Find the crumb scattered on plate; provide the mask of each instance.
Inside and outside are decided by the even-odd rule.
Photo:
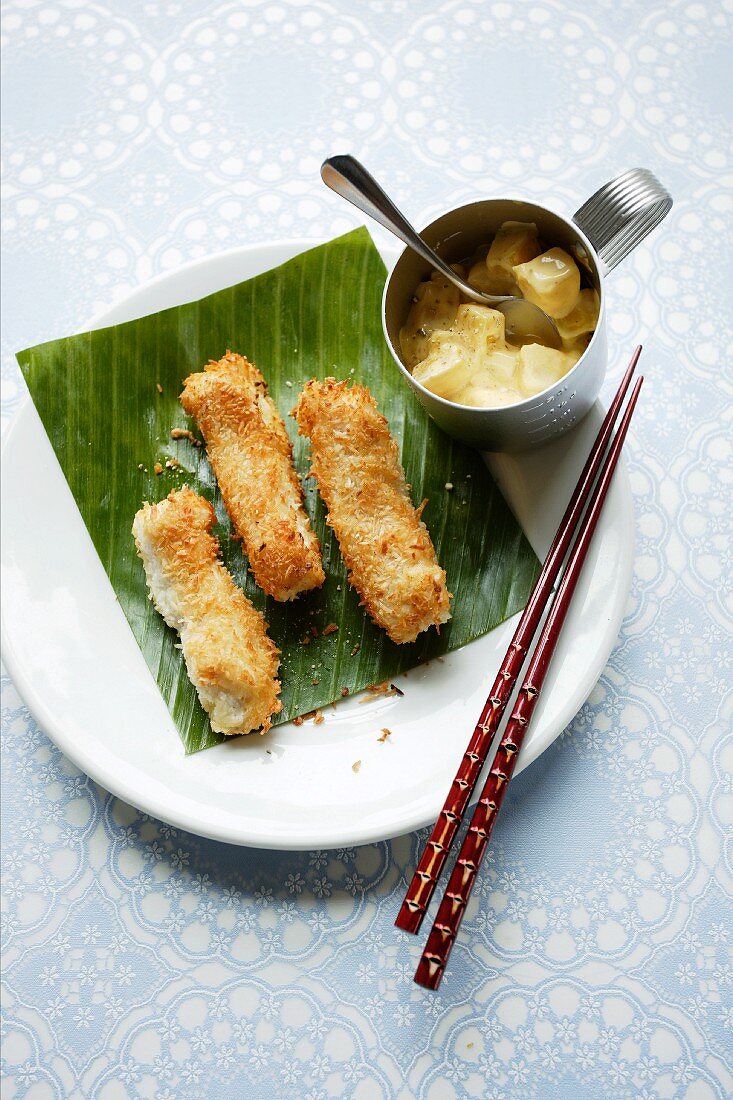
[[[393,684],[388,681],[385,681],[379,684],[372,684],[367,687],[365,696],[360,701],[360,705],[364,703],[370,702],[378,698],[386,698],[405,694]]]
[[[326,720],[320,710],[313,710],[299,716],[296,716],[293,720],[293,724],[300,727],[303,723],[312,719],[315,725],[320,725]]]
[[[356,773],[360,770],[361,764],[361,760],[358,760],[352,764],[352,771]]]
[[[171,438],[175,440],[187,439],[196,447],[202,447],[202,441],[196,438],[190,429],[178,428],[173,428],[170,432]]]

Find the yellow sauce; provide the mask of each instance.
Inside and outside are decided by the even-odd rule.
[[[490,307],[466,302],[456,287],[437,272],[416,288],[408,318],[399,336],[404,361],[419,382],[434,393],[453,402],[480,407],[494,407],[513,404],[540,393],[568,373],[582,355],[598,322],[599,302],[595,289],[581,288],[579,267],[568,253],[557,247],[542,252],[534,223],[505,222],[498,231],[485,257],[472,264],[466,278],[474,288],[490,293],[517,295],[535,303],[555,320],[562,340],[561,351],[535,343],[518,348],[506,342],[503,315]]]

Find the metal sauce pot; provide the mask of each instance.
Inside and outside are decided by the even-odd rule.
[[[601,302],[597,326],[586,350],[571,370],[549,389],[515,404],[494,408],[480,408],[457,404],[432,393],[415,380],[401,359],[399,332],[405,322],[416,286],[431,275],[431,267],[408,247],[402,252],[389,277],[384,290],[382,309],[385,336],[397,366],[427,412],[446,433],[470,445],[486,450],[517,451],[529,449],[569,430],[590,410],[600,391],[607,367],[605,277],[667,215],[673,200],[651,172],[634,168],[601,188],[569,220],[545,206],[522,199],[498,198],[480,200],[446,211],[422,230],[421,235],[448,263],[458,262],[488,243],[504,221],[534,222],[546,247],[559,246],[576,258],[585,284],[595,286]]]

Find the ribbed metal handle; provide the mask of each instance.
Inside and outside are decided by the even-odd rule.
[[[574,215],[574,221],[590,240],[607,270],[612,270],[662,221],[672,206],[672,197],[651,172],[646,169],[637,168],[629,170],[602,187],[584,203]]]

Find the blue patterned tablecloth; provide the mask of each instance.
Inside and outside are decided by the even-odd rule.
[[[3,417],[6,424],[24,397],[13,351],[78,329],[94,312],[159,273],[222,248],[279,237],[336,235],[357,221],[318,181],[322,156],[347,149],[359,154],[419,221],[454,199],[498,190],[537,196],[570,212],[605,179],[632,165],[650,166],[675,195],[669,220],[609,281],[610,392],[634,343],[644,342],[647,383],[628,450],[638,525],[635,579],[619,643],[591,698],[565,733],[513,786],[446,980],[436,996],[412,985],[419,944],[393,930],[393,918],[424,833],[364,848],[293,855],[248,851],[198,839],[136,812],[80,775],[37,727],[7,678],[3,698],[3,1097],[353,1098],[724,1098],[733,1095],[732,892],[731,596],[731,207],[731,5],[713,0],[533,0],[517,3],[464,0],[251,0],[236,2],[21,0],[4,4]]]

